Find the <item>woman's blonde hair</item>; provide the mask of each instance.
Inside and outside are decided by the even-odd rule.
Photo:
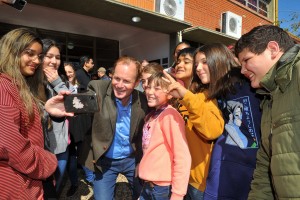
[[[41,66],[37,68],[33,76],[27,77],[23,76],[20,71],[21,59],[22,54],[26,48],[28,48],[32,43],[37,42],[42,45],[41,41],[37,34],[28,29],[24,28],[19,28],[11,31],[6,34],[1,38],[0,43],[0,72],[9,75],[12,79],[13,83],[18,87],[22,101],[28,113],[29,119],[31,122],[34,117],[34,102],[39,106],[38,93],[38,84],[41,80],[42,76],[42,71]]]

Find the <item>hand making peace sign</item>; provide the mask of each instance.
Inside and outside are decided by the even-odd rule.
[[[163,72],[167,79],[163,79],[166,81],[171,83],[168,88],[168,93],[174,97],[175,98],[183,98],[187,91],[188,91],[183,85],[178,82],[170,75],[165,71],[163,71]]]

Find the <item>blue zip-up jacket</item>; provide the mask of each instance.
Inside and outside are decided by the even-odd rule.
[[[255,91],[251,90],[249,82],[245,81],[235,84],[236,93],[227,95],[226,99],[218,102],[223,114],[225,125],[223,134],[216,140],[212,154],[210,166],[204,198],[205,200],[226,199],[231,199],[242,200],[247,199],[249,192],[254,170],[256,165],[256,154],[260,144],[260,120],[261,122],[260,101],[256,96]]]

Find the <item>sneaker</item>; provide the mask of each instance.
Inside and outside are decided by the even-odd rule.
[[[67,192],[66,196],[67,194],[67,197],[69,197],[73,196],[76,192],[78,188],[78,186],[75,186],[71,185],[71,186]]]

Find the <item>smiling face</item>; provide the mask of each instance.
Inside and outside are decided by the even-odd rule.
[[[193,63],[193,59],[190,55],[186,54],[187,55],[182,55],[178,57],[177,63],[175,69],[175,77],[183,81],[186,88],[189,86],[192,77]]]
[[[71,82],[74,80],[75,76],[75,72],[73,68],[69,65],[67,65],[64,67],[66,74],[67,78],[68,76],[68,81]]]
[[[157,85],[154,80],[146,87],[146,90],[145,90],[148,103],[149,108],[150,107],[154,107],[157,109],[159,108],[168,102],[171,97],[168,95],[167,90],[167,89]]]
[[[33,42],[29,47],[24,50],[21,56],[21,61],[20,70],[22,75],[25,76],[25,77],[34,75],[35,72],[40,63],[40,59],[42,51],[42,46],[41,44],[37,42]]]
[[[198,52],[195,57],[195,64],[197,76],[198,76],[202,83],[203,84],[209,84],[210,82],[210,73],[209,68],[207,64],[206,57],[204,53]]]
[[[127,105],[129,99],[131,94],[138,83],[137,76],[137,69],[136,65],[132,62],[129,64],[119,63],[116,65],[114,73],[112,77],[112,85],[115,97],[121,100],[123,105]]]
[[[263,52],[260,54],[255,54],[248,50],[249,49],[245,49],[240,53],[239,54],[239,60],[242,66],[241,73],[245,75],[250,81],[253,88],[260,88],[260,82],[267,73],[275,63],[272,61],[271,57],[271,53],[272,52],[267,49]]]
[[[52,46],[46,53],[44,56],[43,67],[43,68],[47,68],[50,67],[56,69],[54,70],[58,70],[59,67],[61,62],[60,57],[60,52],[58,48],[54,46]]]

